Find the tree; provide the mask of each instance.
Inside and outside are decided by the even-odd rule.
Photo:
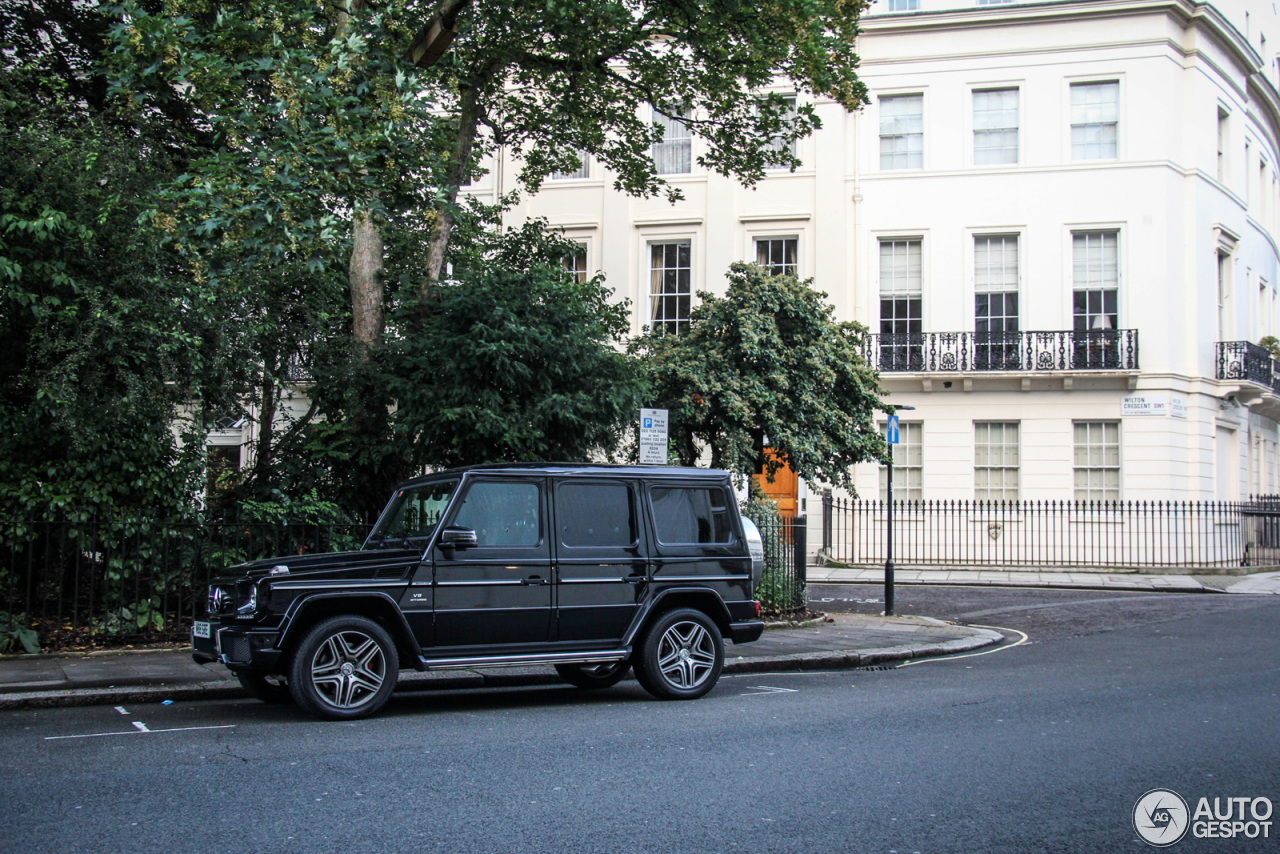
[[[476,0],[458,12],[458,0],[445,0],[439,10],[447,23],[456,15],[457,38],[423,78],[436,84],[439,103],[450,112],[453,127],[435,230],[421,286],[424,298],[444,267],[455,217],[458,189],[472,177],[477,159],[500,145],[511,147],[525,159],[520,180],[532,191],[554,170],[572,168],[585,151],[614,173],[616,188],[636,195],[655,195],[666,186],[650,156],[650,145],[661,137],[649,109],[683,119],[693,134],[708,143],[701,164],[749,184],[760,179],[770,162],[798,166],[785,143],[809,135],[819,124],[811,106],[802,103],[795,112],[781,93],[761,94],[780,75],[800,92],[834,99],[851,111],[866,101],[865,85],[856,77],[857,57],[853,49],[862,0],[771,0],[763,4],[718,0],[689,3],[678,0]]]
[[[56,1],[44,17],[7,5],[0,79],[0,369],[0,506],[13,510],[174,507],[186,501],[199,458],[178,448],[172,427],[179,402],[202,368],[201,330],[190,321],[191,302],[155,234],[136,228],[143,201],[159,177],[174,174],[182,133],[157,138],[145,128],[125,128],[97,97],[106,85],[95,73],[96,43],[107,26],[99,11]]]
[[[853,48],[862,0],[772,0],[764,6],[717,0],[692,5],[674,0],[454,0],[318,3],[313,0],[124,0],[112,33],[114,93],[126,100],[139,123],[159,114],[195,115],[212,140],[210,154],[197,160],[164,194],[154,217],[190,265],[211,282],[238,279],[243,293],[251,276],[283,264],[306,265],[327,288],[339,263],[348,270],[349,310],[339,330],[347,339],[346,370],[316,378],[317,412],[342,430],[351,495],[377,494],[404,469],[432,414],[414,407],[432,404],[429,395],[403,395],[393,421],[386,389],[415,369],[407,351],[388,342],[425,337],[441,307],[434,291],[448,262],[458,265],[474,252],[478,227],[493,216],[464,204],[458,194],[478,173],[480,159],[502,147],[524,159],[519,179],[533,192],[552,171],[570,166],[584,151],[615,173],[616,187],[630,193],[676,197],[655,169],[649,147],[661,136],[652,111],[679,117],[706,143],[703,165],[751,184],[773,163],[796,166],[787,143],[810,133],[819,123],[812,107],[769,91],[780,75],[799,93],[833,98],[851,110],[866,101]],[[446,53],[427,51],[434,65],[417,72],[405,57],[424,23],[456,24],[457,35]],[[273,324],[273,297],[252,315]],[[420,389],[441,381],[436,375],[411,376]],[[265,366],[259,389],[270,386]]]
[[[570,252],[575,247],[546,233],[537,222],[488,241],[490,249],[455,267],[455,279],[436,288],[434,309],[411,336],[397,342],[398,362],[406,369],[395,385],[404,430],[413,437],[413,461],[419,465],[446,467],[489,461],[577,461],[612,452],[623,427],[632,420],[643,398],[640,366],[616,347],[629,327],[627,306],[613,301],[600,276],[580,283],[555,254]]]
[[[857,323],[835,322],[824,295],[790,275],[773,277],[761,266],[735,263],[728,273],[729,288],[723,299],[700,292],[701,304],[692,311],[689,329],[676,336],[653,331],[634,342],[632,349],[647,363],[652,385],[650,401],[669,410],[670,437],[683,464],[692,465],[698,460],[700,444],[711,448],[711,466],[749,475],[763,462],[771,478],[782,461],[759,459],[762,434],[799,475],[852,488],[851,465],[862,461],[887,458],[887,445],[874,423],[874,412],[891,410],[883,401],[877,374],[864,358],[866,329]]]
[[[297,471],[300,463],[281,456],[309,445],[273,439],[273,398],[288,381],[288,366],[307,365],[314,406],[282,439],[307,438],[309,422],[321,414],[342,433],[324,432],[341,445],[343,501],[377,502],[404,473],[404,458],[392,438],[384,360],[387,295],[406,270],[418,271],[433,199],[437,122],[425,85],[389,46],[408,39],[404,3],[327,5],[303,0],[253,0],[245,3],[125,2],[113,32],[113,91],[139,121],[178,101],[208,124],[211,146],[157,196],[152,217],[198,276],[212,285],[224,304],[222,314],[240,334],[242,374],[227,385],[234,397],[261,401],[254,468],[246,491],[262,495],[280,487],[279,466]]]

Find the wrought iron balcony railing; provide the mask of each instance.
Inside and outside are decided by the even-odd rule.
[[[1138,329],[1113,330],[998,332],[943,332],[869,335],[867,359],[882,372],[1039,372],[1087,370],[1134,371],[1139,369]]]
[[[1269,350],[1257,344],[1246,341],[1217,342],[1216,367],[1216,378],[1223,380],[1244,380],[1261,385],[1280,394],[1280,366]]]

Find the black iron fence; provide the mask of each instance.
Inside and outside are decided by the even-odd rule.
[[[23,641],[36,640],[42,650],[52,650],[151,642],[186,640],[193,619],[203,613],[208,580],[230,565],[263,557],[332,551],[359,547],[370,527],[364,524],[211,519],[47,519],[10,517],[0,521],[0,651],[19,648]]]
[[[889,511],[894,513],[894,559],[896,566],[1065,567],[1135,570],[1179,568],[1215,570],[1280,564],[1280,500],[1268,497],[1241,502],[1213,501],[894,501],[834,499],[828,492],[823,500],[822,555],[825,559],[855,566],[882,566],[886,559],[886,524]]]
[[[1090,370],[1133,371],[1139,369],[1138,329],[1059,331],[885,333],[868,335],[866,357],[880,372],[960,372],[1013,371],[1020,372]]]
[[[757,520],[765,546],[765,566],[761,582],[756,594],[766,614],[786,616],[805,609],[807,604],[807,516],[774,516]]]

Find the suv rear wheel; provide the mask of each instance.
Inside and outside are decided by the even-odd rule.
[[[635,662],[636,678],[648,692],[660,699],[695,699],[709,692],[717,682],[723,666],[724,652],[722,636],[716,624],[703,612],[693,609],[678,609],[662,615],[648,630]]]
[[[385,704],[394,689],[398,675],[398,655],[392,639],[380,625],[368,618],[356,616],[336,616],[320,622],[305,635],[294,656],[288,682],[293,696],[300,707],[319,717],[334,720],[349,720],[373,714]]]

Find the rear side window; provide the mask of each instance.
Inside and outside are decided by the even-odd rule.
[[[470,487],[453,521],[454,526],[473,529],[477,534],[477,547],[531,547],[541,543],[540,490],[536,484],[515,482],[477,482]]]
[[[638,539],[632,492],[625,483],[566,483],[559,486],[556,493],[556,520],[560,533],[560,542],[567,547],[628,547],[634,545]]]
[[[667,544],[729,543],[732,535],[726,497],[723,489],[710,487],[652,487],[650,491],[657,536],[660,541]]]

